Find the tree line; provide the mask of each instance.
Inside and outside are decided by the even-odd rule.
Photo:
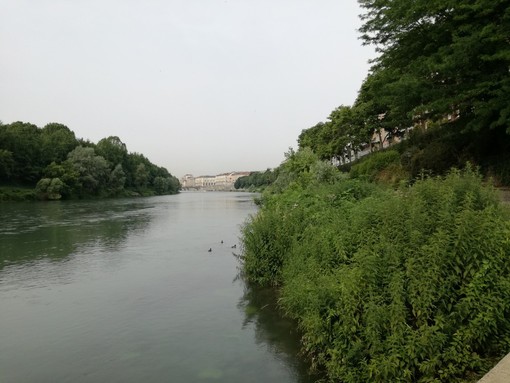
[[[38,198],[51,200],[60,199],[141,195],[157,195],[177,193],[180,187],[178,179],[170,174],[167,169],[153,164],[142,154],[128,152],[126,145],[116,136],[110,136],[102,139],[96,144],[87,140],[76,138],[75,133],[61,123],[50,123],[41,128],[31,123],[14,122],[10,124],[0,124],[0,185],[34,187]]]
[[[404,135],[410,128],[434,125],[454,127],[461,133],[499,128],[509,132],[510,126],[510,2],[506,0],[443,0],[439,1],[419,0],[411,2],[402,0],[358,0],[364,12],[361,16],[363,24],[360,30],[363,44],[375,45],[378,56],[373,60],[371,70],[361,86],[357,97],[352,107],[343,105],[332,111],[327,120],[302,131],[298,140],[300,148],[308,146],[323,159],[336,159],[341,163],[355,158],[362,149],[373,149],[372,136],[380,148],[383,142]]]
[[[274,182],[277,177],[277,172],[268,169],[264,172],[258,171],[251,172],[248,176],[243,176],[237,179],[234,184],[235,189],[261,190]]]

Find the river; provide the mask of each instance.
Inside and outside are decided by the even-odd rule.
[[[185,192],[178,195],[147,198],[91,201],[67,201],[42,203],[1,203],[0,211],[0,382],[74,382],[251,382],[308,383],[314,380],[296,354],[299,345],[294,323],[280,317],[275,309],[275,300],[270,291],[250,289],[237,277],[239,264],[233,254],[239,251],[240,225],[257,210],[249,193],[213,193]]]

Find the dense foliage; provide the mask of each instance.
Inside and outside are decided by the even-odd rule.
[[[99,197],[140,194],[146,195],[163,194],[172,194],[178,192],[180,185],[177,179],[164,168],[154,165],[144,155],[137,153],[129,153],[125,145],[118,137],[112,136],[102,139],[96,144],[76,138],[74,132],[64,125],[53,122],[41,128],[29,123],[15,122],[7,125],[0,124],[0,185],[10,186],[35,188],[35,193],[29,195],[44,199],[49,199]],[[21,193],[1,192],[0,199],[13,199]]]
[[[485,131],[472,131],[461,133],[461,126],[451,127],[432,126],[425,130],[412,130],[407,139],[384,150],[374,152],[339,168],[349,173],[351,177],[368,179],[372,181],[380,181],[396,185],[403,181],[412,183],[413,179],[420,178],[423,174],[432,175],[443,175],[452,167],[463,168],[467,162],[475,164],[486,179],[491,179],[496,186],[510,186],[510,136],[504,129],[498,128]]]
[[[365,158],[352,166],[349,173],[352,178],[359,178],[361,177],[373,181],[384,171],[395,171],[398,169],[400,162],[400,154],[394,150],[386,150],[388,151],[377,152],[372,155]]]
[[[261,210],[243,229],[244,254],[242,258],[244,276],[253,283],[277,286],[281,289],[280,305],[291,316],[297,319],[303,332],[303,345],[315,364],[325,367],[332,381],[353,382],[441,382],[469,381],[488,369],[495,361],[510,350],[510,225],[509,218],[492,189],[483,186],[480,177],[468,168],[464,173],[453,171],[445,178],[425,178],[408,187],[396,190],[383,188],[359,179],[346,179],[330,168],[330,176],[321,181],[317,169],[328,165],[314,165],[312,156],[298,152],[290,155],[282,166],[286,181],[278,193],[264,193]]]
[[[238,178],[234,184],[234,187],[237,189],[260,190],[273,183],[276,178],[276,173],[268,169],[262,173],[257,171],[250,173],[250,175]]]
[[[410,129],[422,129],[435,125],[455,130],[457,136],[480,130],[486,134],[491,128],[510,132],[510,0],[443,0],[439,1],[419,0],[410,2],[403,0],[358,0],[363,10],[361,31],[364,43],[374,45],[379,55],[375,58],[370,72],[361,86],[356,100],[352,106],[343,105],[333,111],[327,120],[303,131],[299,137],[299,148],[310,147],[322,159],[333,159],[341,163],[355,159],[358,153],[364,153],[393,143],[399,138],[408,134]]]
[[[374,64],[373,75],[379,83],[377,94],[378,103],[386,108],[387,119],[396,122],[411,118],[423,120],[427,119],[438,120],[449,114],[456,114],[459,118],[458,123],[468,129],[478,130],[502,126],[508,129],[510,125],[510,75],[509,71],[510,61],[510,2],[506,0],[444,0],[440,1],[420,0],[411,2],[400,0],[358,0],[364,10],[362,32],[365,43],[375,45],[380,53]]]

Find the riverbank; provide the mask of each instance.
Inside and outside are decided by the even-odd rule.
[[[28,201],[37,200],[36,196],[35,189],[26,187],[18,187],[0,186],[0,203],[6,201]]]
[[[471,170],[451,172],[447,177],[423,179],[395,190],[368,182],[330,177],[324,182],[316,182],[312,169],[299,176],[278,194],[264,194],[261,210],[243,230],[243,271],[248,279],[256,283],[275,286],[281,291],[280,306],[291,317],[296,319],[303,334],[303,351],[315,365],[324,367],[331,379],[347,382],[386,381],[424,381],[473,382],[510,350],[510,266],[508,262],[510,227],[508,210],[502,206],[495,190],[483,184],[480,176]]]
[[[5,202],[36,201],[46,200],[47,198],[39,194],[35,188],[20,186],[0,186],[0,203]],[[65,198],[68,200],[97,200],[108,199],[125,198],[148,197],[159,195],[155,191],[150,189],[138,190],[125,189],[115,195],[92,195],[77,197],[77,196]],[[179,193],[179,191],[171,193],[166,193],[163,195],[174,195]]]

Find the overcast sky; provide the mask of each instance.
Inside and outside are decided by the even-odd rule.
[[[278,167],[289,147],[297,148],[297,138],[301,131],[327,119],[330,112],[340,104],[351,105],[369,68],[368,59],[374,56],[372,48],[362,46],[358,32],[360,11],[356,0],[0,0],[0,49],[0,119],[4,124],[22,120],[41,127],[50,122],[63,123],[76,133],[77,137],[96,141],[109,136],[119,136],[130,152],[139,152],[178,177],[190,172],[196,176],[230,171],[261,170]]]

